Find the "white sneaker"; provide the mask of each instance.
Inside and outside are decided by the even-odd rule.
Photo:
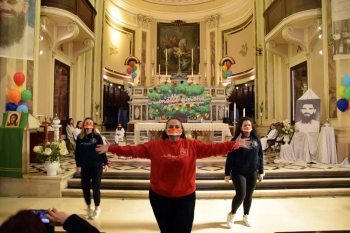
[[[93,209],[92,209],[88,207],[86,211],[86,215],[85,216],[86,218],[90,218],[91,217],[93,213]]]
[[[97,209],[99,210],[94,210],[92,215],[91,218],[92,219],[97,219],[99,216],[101,212],[101,209]]]
[[[249,215],[244,215],[243,218],[243,220],[245,224],[247,227],[251,227],[252,223],[249,219],[248,216]]]
[[[232,214],[230,211],[227,215],[227,224],[230,229],[233,228],[234,224],[234,220],[235,214]]]

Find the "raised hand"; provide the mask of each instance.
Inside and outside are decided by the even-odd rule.
[[[249,147],[251,144],[250,138],[244,138],[240,137],[243,135],[241,133],[235,140],[235,142],[239,144],[239,146],[245,148],[249,148]]]
[[[95,150],[100,154],[102,154],[108,152],[108,149],[110,145],[110,144],[106,139],[106,145],[97,145],[96,149]]]

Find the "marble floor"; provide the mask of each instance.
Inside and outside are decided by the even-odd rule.
[[[226,224],[226,216],[230,208],[231,200],[225,199],[197,199],[196,206],[194,223],[192,232],[204,233],[237,232],[243,233],[247,232],[272,233],[276,232],[307,231],[315,231],[326,230],[332,232],[336,230],[350,230],[350,197],[336,197],[280,198],[275,199],[261,198],[254,198],[250,213],[250,217],[253,221],[253,226],[249,227],[243,226],[242,215],[242,207],[239,208],[233,229],[229,229]],[[147,199],[121,199],[103,198],[101,201],[102,212],[99,218],[95,220],[87,220],[101,231],[109,233],[144,233],[159,232],[157,224],[153,215],[151,207]],[[82,217],[84,213],[84,203],[83,198],[48,198],[0,197],[0,223],[20,209],[44,209],[54,207],[69,214],[75,213]],[[56,227],[55,230],[60,231],[63,227]]]

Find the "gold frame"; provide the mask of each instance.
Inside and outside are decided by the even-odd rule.
[[[19,127],[20,125],[22,112],[20,111],[8,111],[8,113],[7,118],[5,123],[5,127]],[[13,115],[17,116],[17,118],[14,123],[11,123],[11,118]]]

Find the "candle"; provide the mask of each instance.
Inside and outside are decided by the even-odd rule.
[[[192,49],[192,64],[193,62],[193,47]]]
[[[234,119],[233,120],[235,125],[236,121],[236,103],[234,103]]]
[[[204,62],[206,62],[206,49],[204,49]]]
[[[167,47],[166,49],[166,62],[167,60]]]
[[[155,59],[154,47],[153,49],[152,47],[152,61],[156,60]]]
[[[243,108],[243,117],[245,117],[245,108]]]
[[[152,64],[152,71],[151,69],[152,76],[150,77],[154,77],[154,72],[153,68],[154,68]]]
[[[159,65],[159,76],[160,74],[160,63]]]

